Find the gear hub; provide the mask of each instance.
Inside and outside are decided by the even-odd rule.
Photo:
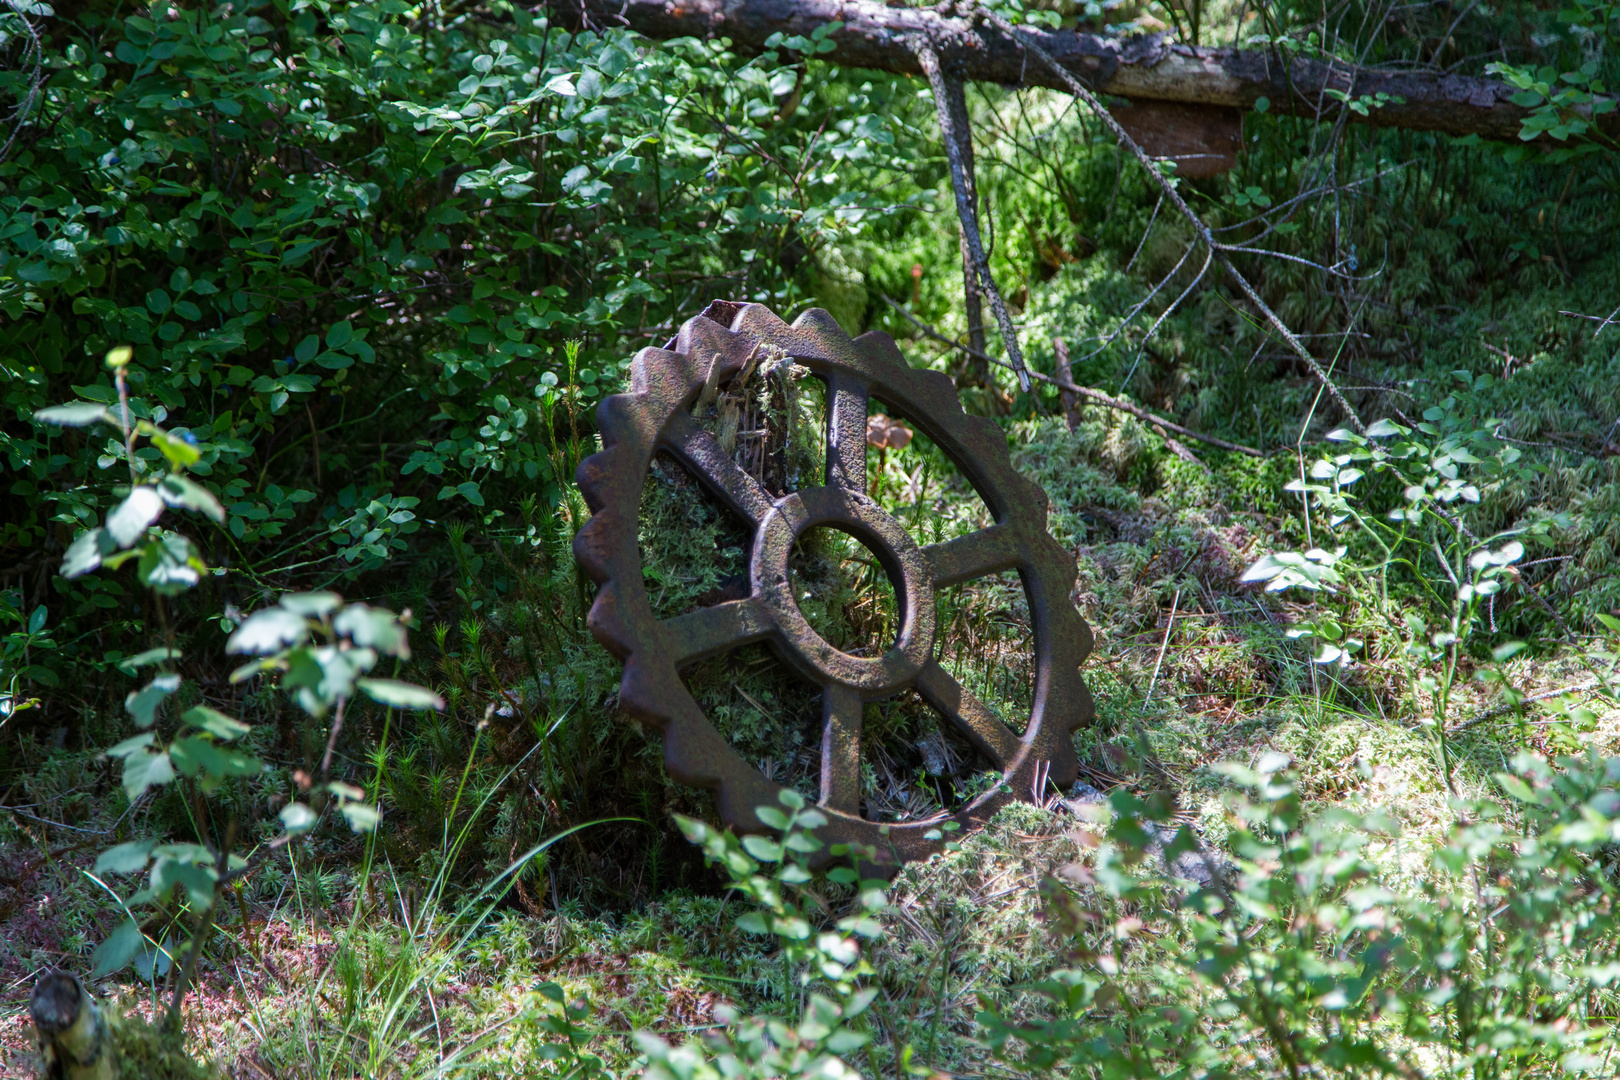
[[[1071,603],[1075,561],[1046,531],[1047,496],[1011,467],[1004,433],[992,420],[965,415],[947,375],[909,367],[890,336],[874,332],[852,340],[825,311],[811,309],[790,326],[763,306],[721,302],[686,323],[668,347],[643,349],[632,361],[630,392],[605,398],[596,415],[604,449],[580,463],[576,479],[593,514],[573,542],[577,561],[600,586],[588,620],[594,637],[625,663],[619,703],[631,714],[662,729],[667,771],[679,782],[716,791],[722,821],[741,832],[762,831],[756,808],[777,805],[779,789],[720,736],[681,680],[682,668],[747,644],[766,641],[796,674],[822,690],[820,805],[828,820],[820,834],[826,845],[848,845],[886,873],[943,847],[945,821],[973,829],[1012,799],[1039,800],[1048,780],[1064,790],[1078,771],[1070,733],[1093,717],[1092,700],[1077,669],[1092,647],[1092,632]],[[752,531],[747,596],[668,619],[655,618],[644,583],[638,540],[643,483],[658,451],[672,455]],[[825,484],[774,497],[689,416],[699,395],[744,370],[762,347],[778,350],[827,385]],[[879,823],[862,815],[861,780],[862,706],[912,688],[1001,772],[1002,782],[954,813],[918,821]],[[935,594],[940,588],[1015,569],[1026,591],[1034,632],[1035,672],[1031,713],[1020,736],[937,661]],[[874,396],[935,443],[986,503],[995,524],[953,540],[920,547],[897,520],[866,495],[866,441],[869,401]],[[900,629],[892,646],[876,657],[854,657],[831,646],[813,630],[793,599],[788,559],[799,536],[822,524],[850,533],[874,553],[895,587]]]

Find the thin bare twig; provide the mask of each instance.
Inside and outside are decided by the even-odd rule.
[[[1156,163],[1124,129],[1095,95],[1038,44],[999,15],[981,10],[978,15],[1013,40],[1048,67],[1070,92],[1083,101],[1115,136],[1118,143],[1136,157],[1152,181],[1158,185],[1172,205],[1193,227],[1200,240],[1211,248],[1214,256],[1265,319],[1303,361],[1359,432],[1366,431],[1365,424],[1316,359],[1232,262],[1228,253],[1232,248],[1215,240],[1210,229],[1186,202],[1174,185],[1159,169]],[[920,61],[925,50],[932,59],[933,53],[924,46],[917,49]],[[937,71],[937,58],[933,62]]]
[[[1267,458],[1266,452],[1194,431],[1128,402],[1091,388],[1074,385],[1071,373],[1066,373],[1066,379],[1048,376],[1039,372],[1029,371],[1031,379],[1057,386],[1064,394],[1073,394],[1114,409],[1128,413],[1143,421],[1217,447],[1259,458]],[[1000,366],[1009,367],[1005,362],[987,354],[978,353],[940,333],[885,295],[883,299],[928,337],[950,347]]]
[[[1182,590],[1178,588],[1173,599],[1172,607],[1170,611],[1161,645],[1143,704],[1144,708],[1151,701],[1172,631]]]
[[[1603,684],[1596,679],[1586,682],[1539,693],[1524,697],[1512,705],[1499,705],[1486,710],[1446,729],[1447,736],[1467,730],[1477,725],[1518,710],[1526,705],[1556,698],[1568,694],[1583,693],[1603,689]]]
[[[1031,388],[1030,374],[1023,360],[1015,329],[1002,297],[992,277],[977,225],[976,215],[968,200],[968,183],[961,146],[968,133],[958,131],[956,121],[949,106],[949,91],[936,54],[929,44],[917,45],[916,56],[931,85],[950,171],[959,220],[983,289],[989,296],[1013,370],[1017,375],[1021,391],[1027,394]]]

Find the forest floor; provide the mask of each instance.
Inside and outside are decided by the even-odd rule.
[[[1262,554],[1296,545],[1301,525],[1280,489],[1303,459],[1287,452],[1262,463],[1235,455],[1177,454],[1132,417],[1090,406],[1072,431],[1057,417],[1008,424],[1015,463],[1050,493],[1052,531],[1077,556],[1077,600],[1099,641],[1083,670],[1097,703],[1097,725],[1076,735],[1088,789],[1178,792],[1177,815],[1218,851],[1228,824],[1220,762],[1252,764],[1266,751],[1287,755],[1314,806],[1386,807],[1403,822],[1404,836],[1378,856],[1395,875],[1422,878],[1426,857],[1454,822],[1422,699],[1374,666],[1313,665],[1310,646],[1285,632],[1314,613],[1239,578]],[[548,980],[594,1003],[592,1048],[621,1069],[635,1058],[631,1031],[655,1031],[677,1041],[712,1024],[717,1004],[770,1005],[776,960],[731,925],[724,896],[672,890],[625,910],[588,910],[577,901],[504,906],[475,934],[459,934],[463,911],[428,878],[379,866],[367,872],[337,861],[303,878],[291,863],[273,896],[262,889],[228,908],[185,1014],[188,1046],[238,1077],[414,1075],[445,1061],[475,1060],[502,1073],[539,1062],[553,1006],[536,988]],[[980,993],[1018,1000],[1055,962],[1041,913],[1040,881],[1078,858],[1088,806],[1051,792],[1045,806],[1015,806],[948,856],[906,869],[894,883],[886,935],[871,954],[884,990],[880,1014],[890,1035],[926,1049],[929,1066],[949,1074],[980,1075],[994,1067],[972,1037]],[[27,992],[40,963],[81,952],[111,928],[91,866],[95,839],[113,824],[96,792],[108,779],[106,762],[62,748],[33,773],[26,800],[4,800],[17,828],[37,843],[11,849],[0,866],[0,1075],[33,1075]],[[1620,752],[1620,712],[1596,713],[1572,743],[1556,721],[1492,708],[1500,687],[1465,681],[1452,701],[1450,750],[1458,793],[1483,794],[1523,738],[1548,753],[1580,744]],[[1519,692],[1540,697],[1573,686],[1581,702],[1591,697],[1579,653],[1551,647],[1508,662]],[[98,988],[141,1016],[159,1013],[166,966]]]

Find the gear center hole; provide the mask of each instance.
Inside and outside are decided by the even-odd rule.
[[[788,563],[792,597],[812,629],[830,645],[849,656],[875,658],[897,645],[901,614],[897,597],[897,585],[876,555],[859,538],[833,525],[820,525],[805,530],[795,541]]]

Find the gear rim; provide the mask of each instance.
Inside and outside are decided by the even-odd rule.
[[[1004,434],[992,420],[965,415],[948,376],[908,366],[892,338],[879,332],[851,339],[824,310],[812,309],[789,325],[762,305],[718,302],[685,323],[666,349],[643,348],[632,361],[630,392],[604,398],[596,412],[603,449],[578,464],[576,479],[592,515],[573,540],[576,559],[600,588],[587,619],[594,638],[623,661],[620,707],[663,731],[666,771],[678,782],[715,791],[722,822],[741,832],[767,831],[754,809],[777,804],[778,786],[741,758],[711,725],[678,674],[682,667],[744,644],[767,640],[792,670],[823,687],[822,810],[829,821],[817,832],[825,843],[850,845],[869,867],[885,873],[943,848],[947,822],[974,829],[1013,799],[1035,800],[1048,779],[1065,788],[1078,771],[1070,733],[1094,717],[1093,704],[1078,669],[1093,644],[1090,630],[1069,599],[1076,572],[1073,559],[1046,531],[1046,494],[1012,468]],[[871,396],[921,431],[950,459],[988,507],[995,524],[951,541],[920,548],[931,590],[1015,568],[1022,580],[1033,623],[1036,683],[1028,725],[1018,736],[931,658],[908,678],[865,685],[818,664],[808,669],[758,587],[747,597],[665,620],[654,617],[641,574],[638,523],[643,482],[658,450],[668,451],[723,504],[755,530],[750,566],[758,559],[764,522],[785,503],[825,489],[808,487],[774,500],[689,418],[697,396],[741,371],[765,345],[781,350],[827,385],[827,486],[865,500],[865,427]],[[1003,772],[1001,783],[953,813],[915,822],[877,823],[859,814],[859,738],[861,705],[910,686]],[[913,584],[920,570],[913,565],[890,578]],[[844,528],[859,521],[834,516],[818,522]]]

